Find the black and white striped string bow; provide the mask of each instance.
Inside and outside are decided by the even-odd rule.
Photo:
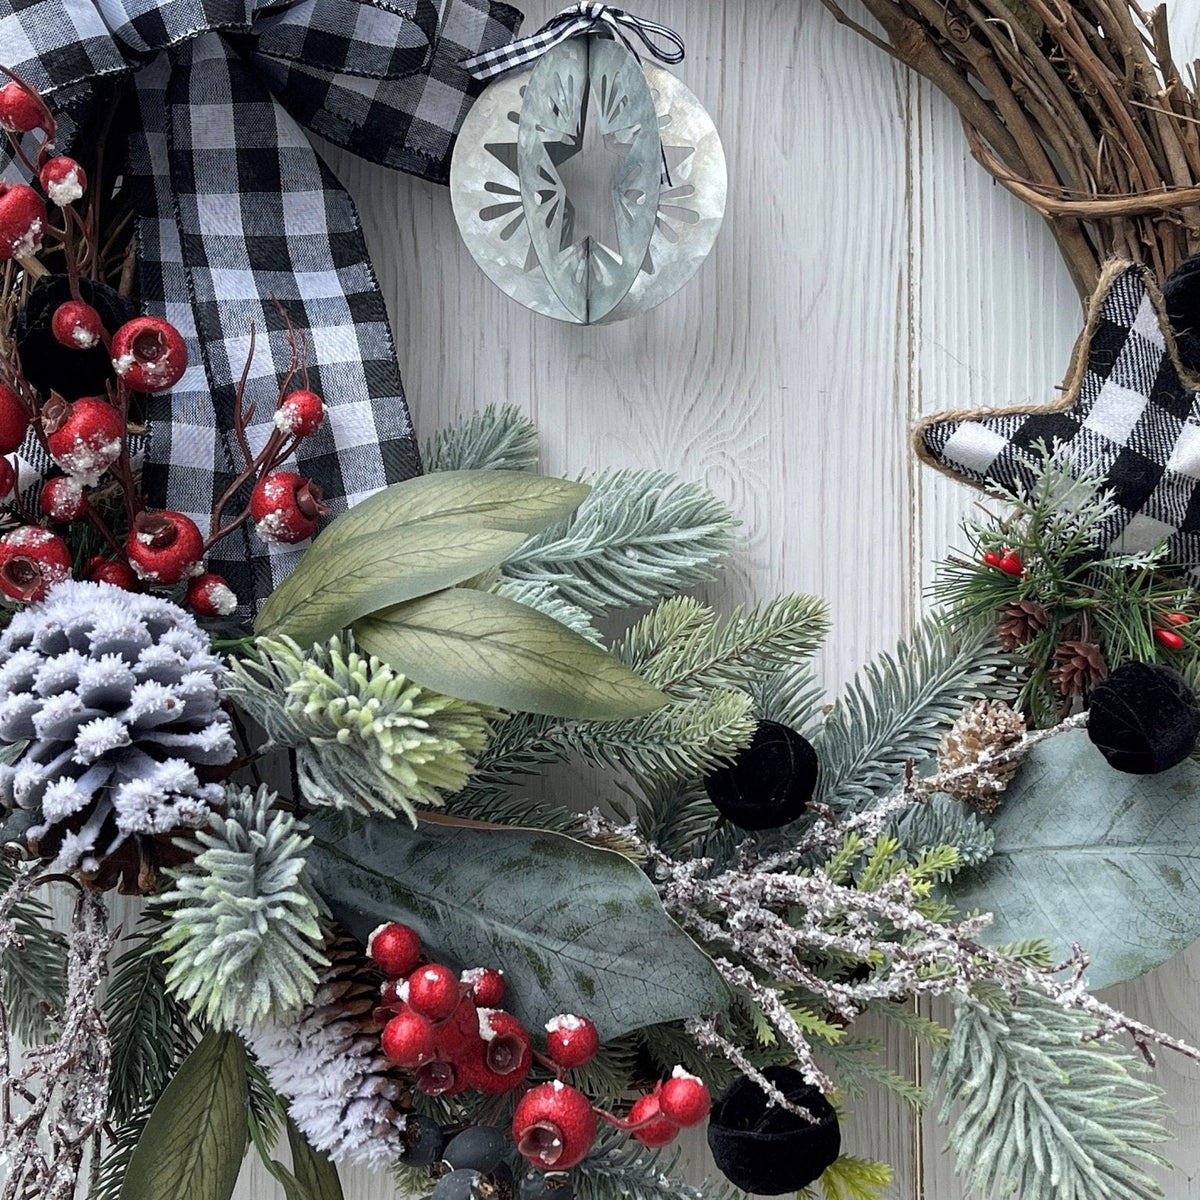
[[[570,38],[585,33],[598,26],[605,26],[615,34],[640,61],[640,56],[629,34],[635,35],[649,54],[666,64],[677,64],[684,59],[685,44],[678,33],[663,25],[592,0],[584,0],[558,13],[535,33],[464,59],[460,65],[476,80],[487,81],[526,66],[549,50]]]
[[[45,94],[60,120],[59,147],[86,159],[109,110],[119,113],[104,160],[126,174],[138,221],[141,308],[174,322],[188,340],[189,370],[174,390],[151,398],[143,480],[151,504],[184,512],[206,528],[213,505],[241,468],[232,421],[234,389],[247,355],[251,322],[259,332],[245,397],[256,408],[247,437],[255,451],[266,438],[289,353],[280,318],[269,298],[277,296],[309,346],[311,380],[328,405],[329,419],[297,452],[297,469],[320,484],[335,512],[421,470],[387,319],[352,201],[307,140],[306,129],[377,162],[444,183],[454,137],[480,85],[461,67],[462,59],[511,40],[522,15],[497,0],[26,0],[0,0],[0,61]],[[303,549],[266,544],[245,526],[219,543],[208,560],[248,606],[268,595],[294,565]],[[8,178],[21,172],[7,154],[0,161]],[[22,449],[32,471],[45,465],[28,447]]]

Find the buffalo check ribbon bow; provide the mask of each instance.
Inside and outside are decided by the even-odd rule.
[[[141,309],[170,320],[188,340],[189,369],[174,390],[150,398],[142,484],[152,505],[184,512],[206,529],[214,503],[241,468],[232,422],[234,391],[249,352],[251,323],[259,335],[245,394],[255,411],[247,433],[254,451],[265,441],[290,355],[283,323],[270,297],[277,297],[308,346],[311,383],[327,404],[328,420],[298,448],[296,469],[321,485],[334,513],[421,469],[385,310],[353,203],[306,137],[307,129],[365,158],[444,183],[454,136],[480,86],[461,66],[461,60],[511,40],[522,16],[495,0],[125,0],[0,0],[0,62],[44,94],[60,123],[60,149],[97,126],[105,108],[115,105],[124,146],[110,135],[106,158],[123,162],[136,214]],[[214,546],[208,568],[225,576],[243,604],[254,606],[288,574],[303,548],[267,544],[244,526]],[[38,471],[46,465],[27,445],[23,454]],[[21,171],[6,155],[5,175]]]

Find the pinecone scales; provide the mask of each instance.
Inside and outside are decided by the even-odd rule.
[[[1024,599],[1007,602],[999,610],[1000,614],[997,626],[997,634],[1004,649],[1011,651],[1034,640],[1040,631],[1048,626],[1048,616],[1044,607],[1036,601]]]
[[[402,1138],[412,1100],[401,1073],[385,1058],[380,1049],[380,1028],[372,1016],[379,1000],[379,977],[353,940],[339,937],[324,947],[331,966],[322,972],[314,998],[295,1020],[240,1032],[275,1089],[288,1100],[291,1115],[308,1142],[334,1159],[380,1170],[395,1161],[403,1148]]]
[[[991,765],[987,760],[1019,742],[1026,732],[1025,719],[1004,701],[978,700],[968,707],[949,730],[939,749],[938,768],[943,773],[967,767],[976,767],[975,771],[963,775],[944,788],[945,792],[986,812],[992,812],[998,807],[1003,792],[1020,765],[1013,761]]]
[[[1088,693],[1107,675],[1107,666],[1100,648],[1093,643],[1081,640],[1067,640],[1061,644],[1056,654],[1054,666],[1050,669],[1049,678],[1056,691],[1064,698]]]

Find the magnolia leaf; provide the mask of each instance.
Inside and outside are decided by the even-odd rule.
[[[962,871],[945,890],[960,909],[992,912],[995,919],[984,935],[990,945],[1044,937],[1052,946],[1056,962],[1065,960],[1075,942],[1090,954],[1089,986],[1094,990],[1135,978],[1188,947],[1200,934],[1200,767],[1190,760],[1162,774],[1147,776],[1126,775],[1110,768],[1083,731],[1071,731],[1039,744],[1027,756],[991,826],[996,840],[993,856],[981,867]]]
[[[354,625],[354,636],[360,647],[420,684],[457,698],[505,709],[583,720],[614,720],[644,714],[668,703],[665,695],[599,647],[547,615],[501,596],[467,588],[453,588],[378,612]]]
[[[588,1015],[606,1041],[632,1030],[726,1007],[730,998],[711,961],[667,915],[649,878],[621,854],[557,834],[522,829],[482,830],[422,824],[417,830],[392,820],[368,820],[346,833],[346,823],[335,814],[319,813],[309,820],[317,839],[308,854],[314,880],[337,920],[363,942],[380,923],[397,919],[413,926],[437,958],[461,968],[485,965],[503,968],[508,986],[504,1005],[533,1030],[563,1011]]]
[[[157,1102],[131,1156],[118,1200],[229,1200],[237,1180],[248,1139],[246,1116],[247,1088],[244,1048],[235,1034],[208,1031],[185,1060]]]
[[[289,1200],[344,1200],[343,1192],[336,1167],[326,1155],[314,1149],[289,1117],[286,1124],[288,1140],[292,1156],[291,1183],[285,1182],[285,1191],[289,1192]]]

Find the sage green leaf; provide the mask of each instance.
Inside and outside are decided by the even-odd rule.
[[[284,1185],[289,1200],[345,1200],[336,1167],[326,1155],[314,1149],[289,1117],[286,1124],[288,1140],[292,1156],[291,1184],[285,1180]]]
[[[319,813],[309,822],[317,838],[308,855],[314,881],[337,919],[362,941],[382,922],[398,919],[414,927],[437,958],[462,968],[485,965],[503,968],[508,986],[505,1004],[533,1030],[563,1011],[589,1015],[605,1041],[638,1028],[727,1007],[730,997],[710,960],[667,915],[649,878],[634,864],[619,854],[558,834],[520,829],[484,829],[423,823],[415,830],[396,821],[370,819],[349,833],[337,815]]]
[[[983,935],[990,945],[1043,937],[1052,945],[1056,961],[1064,960],[1076,942],[1092,957],[1087,979],[1093,990],[1138,977],[1189,946],[1200,934],[1200,766],[1190,760],[1160,775],[1134,776],[1111,769],[1082,730],[1062,734],[1035,747],[1024,762],[992,824],[995,852],[981,867],[960,872],[946,893],[963,910],[993,912],[995,921]]]
[[[453,588],[378,612],[354,624],[354,634],[359,646],[422,685],[451,696],[514,711],[525,711],[572,719],[607,720],[641,715],[665,705],[667,697],[601,648],[541,612],[498,595],[465,588]]]
[[[247,1085],[244,1048],[236,1035],[209,1031],[186,1058],[156,1104],[132,1154],[118,1200],[228,1200],[234,1190],[248,1140],[246,1115]]]

